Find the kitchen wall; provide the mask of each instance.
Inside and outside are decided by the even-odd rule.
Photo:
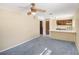
[[[23,13],[19,10],[18,9],[14,9],[14,10],[10,8],[6,9],[8,8],[2,7],[4,8],[0,8],[0,51],[8,48],[16,45],[22,42],[27,41],[29,40],[27,39],[30,39],[34,37],[38,37],[39,35],[39,30],[40,32],[39,27],[39,20],[35,17],[31,16],[33,15],[29,16],[25,13]]]
[[[57,25],[57,20],[63,20],[72,19],[72,30],[75,31],[75,20],[73,16],[72,17],[66,18],[62,17],[64,18],[60,18],[56,19],[58,18],[54,19],[50,19],[50,30],[56,30],[56,28],[66,29],[71,26],[65,25]],[[71,30],[71,29],[70,28],[70,30]]]

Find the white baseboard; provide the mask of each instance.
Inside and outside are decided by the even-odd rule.
[[[15,45],[5,49],[1,50],[0,52],[4,52],[5,51],[16,47],[20,45],[30,41],[36,38],[40,37],[40,35],[36,35],[38,36],[35,36],[31,38],[30,38],[27,40]]]

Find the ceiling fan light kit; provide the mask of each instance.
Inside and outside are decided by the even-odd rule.
[[[31,15],[31,12],[27,12],[27,15]]]
[[[46,10],[43,10],[36,7],[35,3],[31,3],[32,8],[31,6],[30,9],[32,11],[27,12],[27,15],[35,15],[37,11],[38,12],[46,12]]]

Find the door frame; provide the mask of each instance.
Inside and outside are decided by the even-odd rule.
[[[42,28],[43,30],[42,29],[43,33],[42,34],[44,37],[45,35],[49,35],[49,34],[46,34],[46,21],[49,21],[49,20],[42,20]],[[49,27],[50,27],[50,24],[49,24]],[[49,22],[50,23],[50,22]],[[41,34],[40,34],[41,35]]]

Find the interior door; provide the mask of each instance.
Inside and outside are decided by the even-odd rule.
[[[40,21],[40,34],[43,34],[43,23],[44,22]]]
[[[49,21],[46,21],[46,33],[48,36],[49,32]]]

